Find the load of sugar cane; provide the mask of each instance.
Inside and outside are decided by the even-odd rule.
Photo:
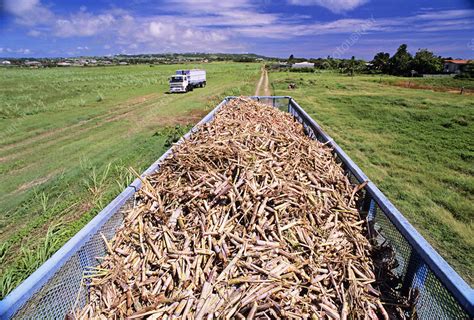
[[[88,282],[88,300],[85,306],[74,311],[75,318],[141,318],[160,319],[251,318],[266,319],[290,318],[315,319],[378,318],[387,316],[377,291],[371,286],[375,280],[374,267],[370,257],[370,244],[365,235],[365,223],[356,208],[358,186],[351,183],[327,146],[306,136],[303,127],[289,114],[251,100],[240,98],[233,100],[219,110],[212,121],[202,126],[186,141],[173,147],[172,155],[165,160],[158,171],[143,179],[143,186],[136,196],[134,207],[129,212],[123,224],[110,241],[106,241],[108,252]]]

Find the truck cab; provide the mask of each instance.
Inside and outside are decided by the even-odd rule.
[[[169,78],[170,89],[169,91],[170,93],[181,92],[186,92],[191,91],[195,88],[202,87],[206,86],[206,71],[198,69],[190,69],[188,70],[177,70],[176,73]]]
[[[176,74],[176,75],[171,76],[169,80],[170,88],[170,93],[181,92],[185,92],[192,91],[193,87],[189,85],[188,77],[185,75],[180,75]]]

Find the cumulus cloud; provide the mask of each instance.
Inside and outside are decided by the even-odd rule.
[[[310,6],[315,5],[323,7],[335,13],[341,13],[353,10],[360,6],[370,1],[368,0],[289,0],[289,3],[295,5]]]
[[[63,38],[81,38],[80,42],[67,50],[80,51],[79,46],[84,49],[89,40],[104,44],[102,48],[110,52],[140,53],[145,52],[180,51],[248,51],[252,39],[279,39],[283,40],[320,35],[348,35],[360,29],[365,33],[390,32],[434,32],[438,30],[472,30],[474,26],[474,10],[446,10],[442,11],[424,10],[415,15],[402,17],[355,19],[346,18],[329,21],[316,21],[310,16],[289,16],[283,13],[266,12],[260,1],[240,0],[164,0],[157,10],[139,14],[119,8],[110,8],[92,12],[84,6],[75,12],[67,14],[53,13],[39,0],[6,0],[5,7],[8,13],[16,17],[16,22],[24,27],[29,36],[41,36],[46,39]],[[342,12],[354,9],[369,0],[285,0],[296,5],[316,5],[324,7],[334,12]],[[37,12],[45,13],[42,19],[37,18]],[[32,27],[25,28],[27,20]]]
[[[4,8],[9,12],[16,15],[20,15],[30,11],[40,6],[40,4],[39,0],[6,0],[4,3]]]
[[[221,31],[200,30],[193,28],[183,27],[183,26],[165,22],[153,21],[149,23],[148,31],[151,37],[158,39],[172,41],[178,41],[182,43],[187,41],[212,42],[218,42],[227,40],[229,38]]]
[[[38,0],[4,0],[4,7],[6,12],[11,14],[15,17],[18,24],[27,26],[31,26],[39,24],[46,24],[54,17],[53,13]]]
[[[149,33],[153,36],[158,38],[167,37],[174,37],[174,27],[175,26],[166,24],[156,21],[158,22],[151,22],[149,25]]]
[[[123,34],[117,42],[124,45],[129,44],[132,40],[133,46],[128,45],[128,49],[137,50],[144,47],[156,50],[201,51],[216,51],[230,49],[227,32],[222,30],[209,30],[199,26],[176,24],[174,18],[166,16],[149,19],[145,21],[138,22],[130,29],[128,34]]]
[[[116,21],[115,17],[110,14],[102,14],[96,15],[82,11],[77,14],[73,15],[68,18],[63,18],[55,20],[54,30],[54,34],[59,37],[71,37],[75,36],[80,37],[97,35],[101,30],[106,30],[113,26]]]

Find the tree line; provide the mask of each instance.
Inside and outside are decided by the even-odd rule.
[[[374,69],[383,73],[400,76],[407,76],[417,74],[432,74],[441,73],[443,70],[443,65],[445,58],[435,55],[430,51],[426,49],[419,49],[414,56],[408,52],[407,45],[402,43],[397,50],[394,55],[390,57],[390,54],[385,52],[380,52],[375,55],[371,63],[373,68]]]
[[[314,69],[325,69],[338,70],[342,73],[347,73],[351,75],[355,73],[381,73],[399,76],[412,76],[426,74],[439,74],[443,72],[445,60],[451,60],[451,57],[447,57],[437,56],[432,52],[427,49],[420,49],[413,55],[409,52],[407,44],[402,44],[391,57],[388,52],[380,52],[376,54],[372,60],[368,62],[362,59],[356,59],[354,56],[350,59],[326,57],[327,58],[312,58],[308,59],[295,57],[292,55],[286,60],[290,65],[295,62],[308,61],[314,63]],[[468,77],[474,77],[474,66],[471,61],[461,76]]]

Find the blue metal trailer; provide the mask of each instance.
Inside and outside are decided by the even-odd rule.
[[[359,183],[367,182],[363,191],[363,204],[360,210],[366,213],[369,221],[373,224],[376,231],[375,236],[381,241],[385,241],[394,249],[398,265],[395,271],[401,278],[405,289],[418,289],[419,295],[416,305],[418,316],[422,319],[470,319],[474,317],[474,291],[446,262],[427,242],[346,154],[298,104],[295,100],[288,96],[256,96],[252,98],[287,111],[303,124],[307,135],[324,143],[331,147],[337,159],[343,166],[351,181]],[[42,319],[63,318],[75,305],[79,307],[85,304],[86,292],[81,286],[81,280],[89,267],[98,265],[97,257],[106,255],[106,248],[101,233],[110,240],[124,219],[124,212],[133,205],[134,194],[141,186],[141,181],[136,179],[92,220],[28,278],[0,302],[0,318]],[[215,112],[235,97],[227,97],[177,143],[181,143],[197,130],[199,126],[213,119]],[[142,176],[148,175],[160,168],[160,164],[171,152],[171,148],[145,171]]]

